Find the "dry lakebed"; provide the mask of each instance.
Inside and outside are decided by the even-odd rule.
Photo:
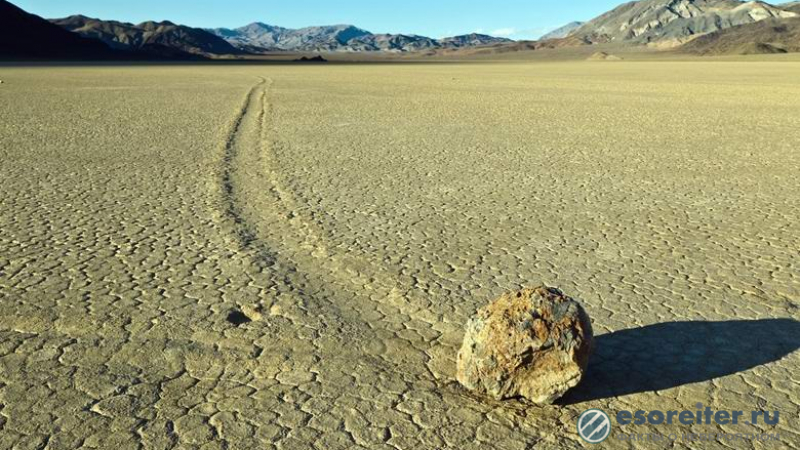
[[[430,63],[426,64],[0,66],[0,316],[0,449],[307,449],[557,449],[586,447],[574,425],[583,410],[695,410],[698,403],[717,409],[781,411],[779,424],[695,425],[684,430],[699,433],[780,433],[781,443],[705,441],[702,448],[800,448],[800,326],[800,61],[707,61]],[[592,318],[596,346],[583,381],[553,406],[487,399],[463,389],[455,380],[456,358],[469,316],[504,291],[543,284],[555,286],[580,302]],[[611,435],[603,448],[643,448]],[[625,433],[659,432],[664,427],[630,424]]]

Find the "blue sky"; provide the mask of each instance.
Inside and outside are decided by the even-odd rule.
[[[573,20],[588,20],[614,7],[624,0],[497,0],[492,2],[483,0],[406,0],[400,1],[376,0],[312,1],[290,0],[275,1],[265,0],[138,0],[134,2],[114,0],[10,0],[16,5],[32,13],[48,18],[57,18],[79,13],[89,16],[137,23],[147,20],[170,20],[177,23],[198,27],[236,27],[257,21],[292,28],[314,25],[349,23],[376,33],[395,33],[418,34],[436,38],[473,32],[479,32],[518,39],[530,39]]]

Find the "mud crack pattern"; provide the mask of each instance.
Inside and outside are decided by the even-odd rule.
[[[691,432],[780,432],[787,448],[798,448],[798,248],[796,172],[800,108],[782,103],[787,93],[800,94],[791,66],[769,66],[775,79],[757,100],[745,95],[764,74],[749,64],[676,65],[673,73],[654,63],[607,66],[506,64],[406,66],[2,69],[9,82],[0,113],[0,228],[0,448],[459,449],[574,448],[584,446],[573,426],[582,410],[691,409],[698,401],[721,410],[781,410],[780,425],[692,427]],[[557,407],[536,407],[517,401],[498,403],[470,396],[452,381],[465,318],[494,295],[523,284],[554,284],[583,302],[594,320],[600,346],[586,383]],[[725,86],[708,84],[721,71],[738,75]],[[666,114],[699,99],[706,101],[680,115]],[[719,440],[704,448],[743,448]],[[637,445],[609,439],[609,447],[633,448]],[[655,428],[630,426],[626,432],[654,432]],[[762,120],[745,128],[754,110]],[[767,137],[785,131],[781,141]]]

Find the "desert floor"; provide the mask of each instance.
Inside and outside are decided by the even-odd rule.
[[[780,411],[779,425],[616,426],[604,448],[643,448],[615,437],[619,433],[780,432],[782,442],[677,442],[679,448],[800,448],[800,234],[800,62],[778,61],[498,63],[271,66],[243,65],[0,67],[0,121],[0,449],[137,448],[502,449],[586,447],[576,432],[576,418],[583,410],[695,410],[697,402],[717,410]],[[464,321],[478,308],[505,290],[542,283],[557,287],[582,302],[593,319],[597,346],[585,381],[556,407],[535,407],[520,401],[493,402],[468,394],[453,381]]]

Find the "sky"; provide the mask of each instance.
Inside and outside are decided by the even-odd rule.
[[[351,0],[338,1],[324,0],[281,0],[138,0],[134,2],[113,0],[10,0],[14,4],[27,11],[48,18],[59,18],[75,14],[81,14],[92,17],[138,23],[148,20],[167,20],[184,25],[207,28],[233,28],[256,22],[292,28],[316,25],[351,24],[375,33],[393,33],[416,34],[436,38],[477,32],[514,39],[535,39],[544,33],[575,20],[586,21],[618,5],[624,0],[406,0],[401,1]]]

